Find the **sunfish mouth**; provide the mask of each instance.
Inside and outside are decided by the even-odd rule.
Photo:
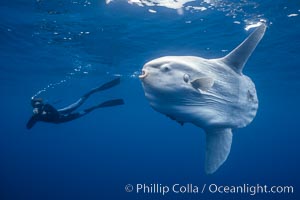
[[[148,72],[147,71],[143,69],[142,72],[141,76],[140,74],[139,77],[141,79],[145,78],[148,74]]]

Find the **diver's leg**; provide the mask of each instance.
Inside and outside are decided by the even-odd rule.
[[[84,112],[77,112],[75,113],[68,114],[66,115],[62,115],[58,121],[56,122],[58,123],[62,123],[74,120],[83,116],[88,113]]]
[[[112,100],[106,101],[100,104],[89,108],[84,110],[84,112],[86,112],[87,113],[92,111],[98,108],[106,107],[110,107],[115,106],[122,105],[124,104],[124,100],[122,99],[116,99]]]
[[[58,110],[59,113],[62,114],[67,114],[72,112],[82,105],[87,99],[87,97],[82,97],[74,103],[64,108]]]
[[[68,114],[72,112],[82,105],[88,98],[91,95],[96,92],[105,90],[113,87],[119,84],[120,82],[120,77],[119,77],[115,79],[102,85],[91,90],[74,103],[64,108],[57,110],[62,114]]]
[[[124,103],[123,99],[116,99],[112,100],[106,101],[100,104],[89,108],[84,110],[84,111],[74,113],[63,115],[60,118],[58,122],[59,123],[67,122],[81,117],[98,108],[105,107],[109,107],[114,106],[123,105]]]

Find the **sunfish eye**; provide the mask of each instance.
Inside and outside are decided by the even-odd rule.
[[[170,68],[168,64],[165,64],[161,66],[161,69],[166,72],[170,70]]]
[[[190,78],[191,77],[187,74],[184,74],[183,79],[186,83],[188,83]]]

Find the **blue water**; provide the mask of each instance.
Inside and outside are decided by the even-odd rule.
[[[0,173],[0,200],[41,200],[80,199],[84,200],[111,199],[299,199],[299,156],[300,68],[299,61],[300,39],[300,3],[296,1],[273,0],[231,1],[202,1],[188,2],[178,9],[160,5],[150,6],[143,1],[144,6],[119,0],[109,2],[93,0],[39,0],[33,1],[14,0],[0,2],[0,86],[1,90]],[[202,130],[190,124],[182,126],[151,109],[145,97],[138,76],[144,63],[158,57],[168,55],[190,55],[212,58],[224,56],[250,34],[253,29],[245,30],[249,25],[263,20],[268,26],[265,36],[245,66],[244,73],[252,78],[256,85],[259,101],[259,110],[253,122],[246,128],[235,130],[231,152],[223,166],[214,175],[205,175],[204,170],[205,138]],[[112,98],[123,98],[126,105],[97,110],[80,119],[64,124],[37,123],[35,127],[29,131],[25,126],[32,112],[29,99],[34,95],[41,97],[58,108],[73,102],[88,90],[117,76],[121,76],[122,83],[113,89],[94,95],[83,107],[87,107]],[[140,184],[155,184],[170,185],[178,183],[183,185],[190,184],[201,186],[205,184],[234,185],[247,184],[251,185],[286,186],[294,186],[294,194],[212,194],[207,191],[203,194],[143,194],[134,192],[128,193],[124,190],[125,184]],[[202,12],[194,7],[202,7]]]

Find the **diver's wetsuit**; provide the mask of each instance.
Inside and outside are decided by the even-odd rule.
[[[48,104],[42,104],[39,109],[41,110],[36,114],[33,114],[33,115],[29,120],[26,126],[28,128],[26,129],[31,129],[35,124],[36,122],[40,121],[54,123],[61,123],[70,121],[78,118],[83,116],[92,111],[98,108],[105,107],[115,106],[124,104],[124,103],[123,99],[116,99],[107,101],[95,106],[89,108],[79,112],[73,113],[72,112],[82,105],[88,98],[91,95],[96,92],[102,91],[108,89],[117,85],[120,83],[120,78],[117,78],[99,87],[93,89],[86,94],[82,96],[79,100],[72,104],[62,109],[56,110],[52,105]]]

